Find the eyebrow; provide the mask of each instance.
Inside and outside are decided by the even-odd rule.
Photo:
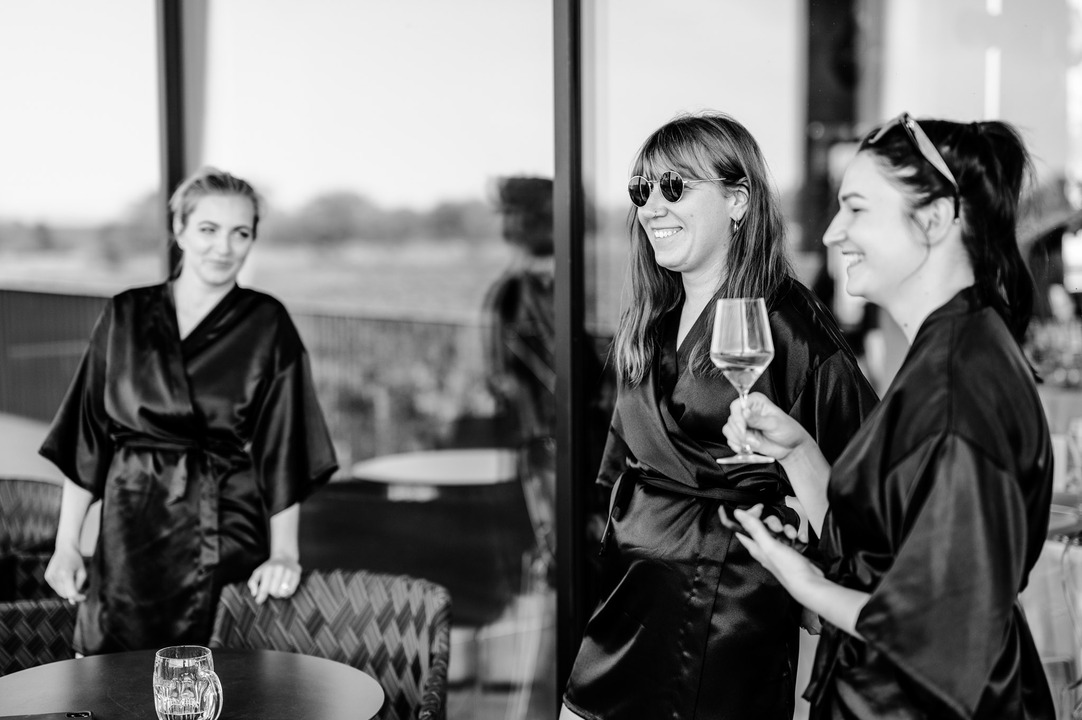
[[[839,202],[844,202],[852,198],[867,199],[864,195],[858,192],[854,191],[849,192],[839,196]]]
[[[219,227],[222,225],[212,220],[208,219],[204,219],[197,222],[200,225],[210,225],[215,227]],[[251,232],[252,225],[243,224],[231,227],[232,231],[241,230],[246,230]]]

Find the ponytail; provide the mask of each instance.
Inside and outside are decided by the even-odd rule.
[[[955,151],[956,165],[962,168],[963,175],[959,180],[965,202],[962,239],[973,263],[977,289],[981,298],[1001,314],[1017,342],[1022,343],[1033,314],[1034,300],[1034,283],[1020,251],[1016,230],[1020,195],[1024,184],[1032,169],[1030,158],[1016,129],[1001,120],[971,123]]]

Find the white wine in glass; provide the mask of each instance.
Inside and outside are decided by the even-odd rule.
[[[747,405],[747,395],[753,385],[772,360],[774,351],[765,302],[762,298],[726,298],[717,300],[711,342],[711,359],[739,393],[743,407]],[[717,459],[718,464],[771,463],[773,458],[753,453],[746,445],[742,452],[732,456]]]

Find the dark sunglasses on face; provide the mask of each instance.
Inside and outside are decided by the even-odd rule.
[[[670,202],[680,201],[685,187],[704,182],[723,180],[723,178],[713,178],[684,180],[678,172],[669,170],[662,173],[658,182],[663,197]],[[645,206],[651,193],[652,187],[655,182],[641,175],[636,175],[629,180],[628,191],[632,202],[639,207]]]
[[[951,186],[953,191],[954,211],[954,218],[958,220],[960,209],[960,191],[958,183],[941,154],[917,122],[908,112],[903,112],[889,122],[883,125],[875,135],[868,141],[868,145],[873,145],[880,140],[887,131],[897,124],[901,126],[911,143],[924,159],[936,169],[948,182]]]

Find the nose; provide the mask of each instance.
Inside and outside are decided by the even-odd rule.
[[[647,220],[659,217],[663,215],[667,212],[667,204],[656,185],[647,199],[647,203],[638,210],[641,218]]]
[[[839,211],[834,217],[823,235],[823,244],[828,247],[844,240],[846,236],[846,230],[841,211]]]
[[[220,256],[230,256],[233,252],[233,239],[230,232],[223,231],[216,233],[213,243],[213,248],[216,254]]]

